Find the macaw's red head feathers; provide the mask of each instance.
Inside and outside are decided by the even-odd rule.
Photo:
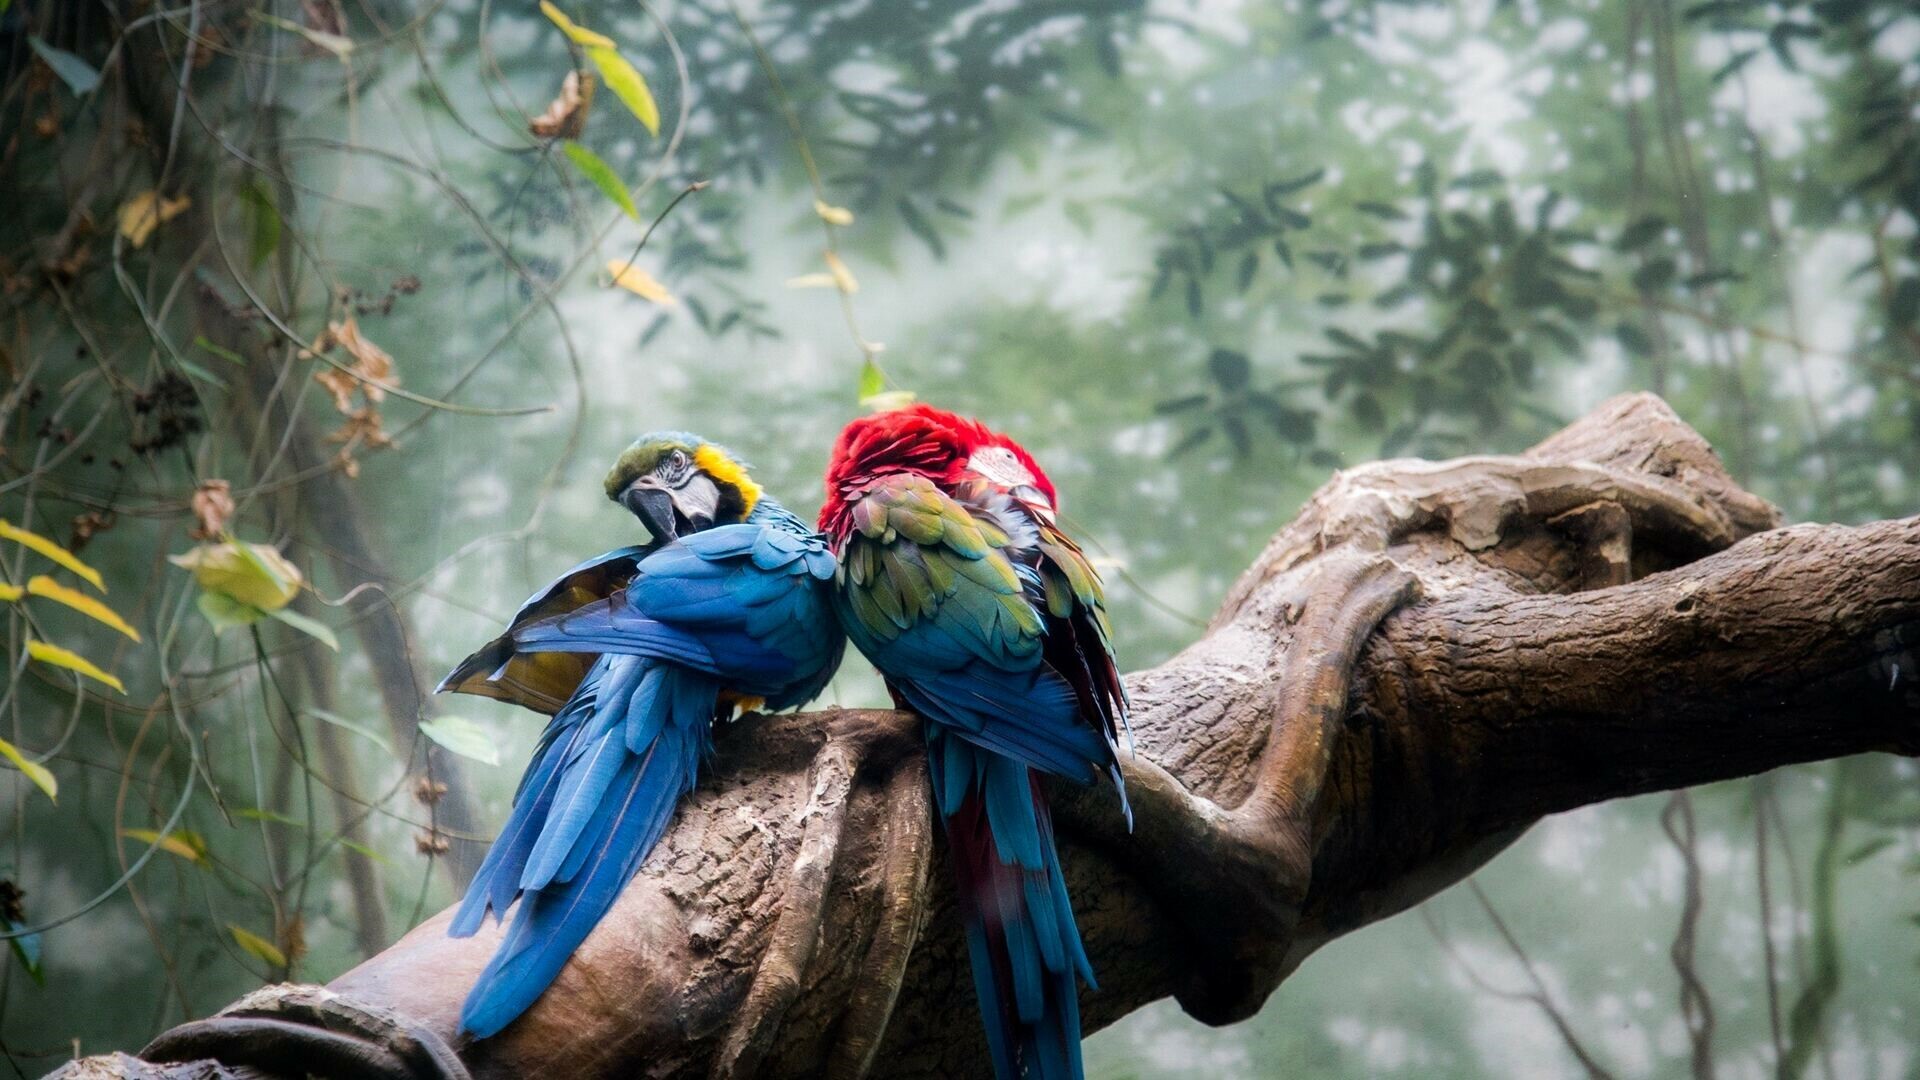
[[[819,518],[819,528],[837,536],[845,531],[847,503],[882,476],[904,473],[924,476],[945,487],[978,478],[1050,509],[1057,508],[1056,488],[1027,451],[1014,440],[971,419],[920,402],[904,408],[858,418],[845,427],[836,442],[826,475],[826,499]]]

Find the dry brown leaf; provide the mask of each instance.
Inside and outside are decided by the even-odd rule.
[[[544,114],[529,121],[529,132],[537,138],[550,139],[558,138],[577,139],[582,135],[591,105],[595,84],[592,74],[575,70],[566,75],[559,94],[550,104]]]
[[[134,248],[141,248],[160,225],[176,217],[191,206],[191,198],[183,195],[176,199],[163,198],[157,191],[150,189],[134,196],[121,206],[118,213],[118,230]]]
[[[379,403],[387,395],[384,387],[375,383],[392,385],[398,382],[392,357],[361,334],[355,318],[350,315],[331,324],[314,342],[314,352],[325,352],[338,347],[354,359],[347,370],[331,367],[316,373],[315,380],[330,392],[337,412],[351,416],[356,410],[351,397],[358,389],[369,403]]]
[[[335,461],[348,478],[358,478],[360,465],[352,455],[356,448],[386,448],[392,445],[391,437],[385,433],[376,405],[386,397],[385,387],[399,382],[392,356],[363,336],[352,314],[330,323],[302,356],[311,357],[338,348],[354,361],[344,368],[329,366],[315,373],[314,378],[331,396],[335,409],[346,418],[342,426],[328,436],[329,441],[344,444]],[[356,403],[356,391],[364,404]]]
[[[281,949],[289,966],[294,964],[306,954],[308,948],[304,930],[304,920],[296,914],[287,923],[282,932]]]
[[[72,518],[70,536],[67,546],[69,550],[77,553],[97,534],[111,528],[115,521],[114,515],[96,510],[88,510]]]
[[[362,336],[355,319],[348,315],[344,320],[330,325],[329,330],[334,342],[354,358],[353,372],[363,379],[389,384],[397,383],[393,359],[388,353]],[[378,402],[384,399],[385,389],[370,382],[362,383],[362,390],[369,402]]]
[[[316,373],[314,379],[332,395],[335,408],[344,414],[353,412],[352,394],[362,384],[347,372],[336,368],[328,367]]]
[[[346,421],[341,427],[327,436],[328,441],[352,446],[364,446],[372,448],[389,448],[392,444],[391,437],[384,432],[381,416],[372,406],[348,412]]]
[[[201,483],[190,498],[190,507],[198,524],[189,534],[192,539],[213,541],[226,533],[228,524],[236,508],[229,481],[222,479],[209,479]]]

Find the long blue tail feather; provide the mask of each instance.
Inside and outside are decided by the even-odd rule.
[[[1031,767],[994,753],[929,724],[928,749],[936,803],[945,826],[958,883],[975,986],[997,1075],[1003,1080],[1081,1080],[1083,1072],[1077,980],[1095,984],[1065,889],[1049,813]]]
[[[466,999],[461,1016],[462,1029],[484,1038],[504,1029],[540,996],[609,908],[664,833],[680,797],[694,786],[700,761],[709,747],[719,685],[710,677],[635,656],[605,656],[596,662],[573,700],[556,717],[537,749],[507,824],[482,865],[449,930],[457,937],[476,932],[489,910],[498,918],[517,897],[511,928]]]

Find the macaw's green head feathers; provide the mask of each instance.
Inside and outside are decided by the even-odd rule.
[[[667,540],[718,525],[744,522],[760,499],[763,491],[750,477],[744,464],[729,451],[698,436],[683,432],[658,432],[641,437],[622,453],[605,479],[606,495],[638,516],[656,538]]]

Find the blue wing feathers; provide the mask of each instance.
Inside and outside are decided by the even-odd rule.
[[[623,549],[582,565],[528,603],[505,636],[488,647],[487,664],[505,673],[515,658],[542,653],[579,653],[591,662],[571,696],[557,708],[524,775],[510,816],[451,922],[449,932],[462,937],[478,930],[489,912],[501,919],[516,901],[507,935],[464,1003],[461,1028],[483,1038],[501,1030],[537,999],[613,903],[668,827],[677,803],[694,785],[724,690],[765,698],[772,707],[791,707],[816,696],[837,668],[844,642],[827,601],[834,560],[821,539],[776,506],[747,524],[712,528],[661,547]],[[593,599],[580,590],[631,563],[631,582]],[[552,598],[569,589],[561,611]]]

